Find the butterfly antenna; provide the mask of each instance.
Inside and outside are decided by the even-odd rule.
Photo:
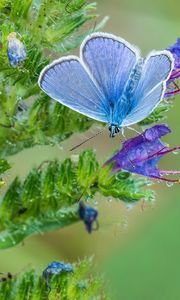
[[[102,130],[100,131],[94,135],[88,138],[82,142],[75,146],[70,149],[69,151],[72,151],[76,149],[90,140],[94,138],[100,134],[103,133],[104,130]]]

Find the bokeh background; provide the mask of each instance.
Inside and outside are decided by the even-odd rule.
[[[155,182],[153,186],[157,194],[157,200],[154,204],[143,207],[141,203],[130,209],[123,204],[112,199],[107,199],[97,196],[93,204],[98,207],[100,214],[100,230],[89,236],[81,223],[53,232],[28,238],[24,244],[0,252],[0,271],[16,273],[30,265],[35,266],[41,270],[52,260],[74,261],[85,256],[93,255],[98,269],[104,272],[111,291],[115,291],[115,299],[122,300],[160,300],[179,299],[180,289],[180,185],[168,187],[164,184]],[[144,55],[153,49],[161,50],[174,43],[176,39],[180,34],[180,20],[179,16],[180,4],[179,0],[153,0],[149,1],[141,0],[98,0],[98,11],[101,16],[109,15],[110,19],[104,30],[118,35],[141,48]],[[99,129],[94,128],[84,135],[75,135],[61,145],[54,147],[37,147],[29,149],[9,158],[13,167],[6,177],[7,182],[11,181],[18,174],[23,178],[32,167],[38,165],[43,160],[57,158],[62,160],[66,157],[71,146],[75,145]],[[119,137],[110,140],[106,131],[100,136],[74,153],[77,153],[88,147],[95,147],[99,159],[108,157],[112,150],[119,145]],[[174,106],[167,115],[169,124],[173,133],[164,139],[171,145],[180,145],[180,116],[180,96],[173,100]],[[163,159],[160,166],[165,169],[180,169],[180,156],[171,154]]]

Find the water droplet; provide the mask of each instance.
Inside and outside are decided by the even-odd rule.
[[[16,97],[18,101],[21,101],[22,99],[22,97],[18,95],[17,97]]]
[[[108,202],[112,202],[113,200],[113,198],[112,197],[108,197],[107,200]]]
[[[150,182],[150,181],[145,184],[148,186],[150,186],[154,185],[154,182]]]
[[[166,182],[167,187],[172,187],[174,183],[172,182]]]
[[[125,203],[126,208],[129,210],[133,209],[137,204],[136,202],[131,202],[133,203]]]
[[[14,239],[10,239],[12,240],[12,244],[15,245],[16,243]]]
[[[98,204],[98,202],[95,198],[93,201],[93,204],[97,206]]]
[[[79,155],[75,154],[71,155],[71,160],[75,163],[77,163],[79,160]]]
[[[176,151],[171,152],[176,155],[178,154],[178,153],[177,149]]]
[[[87,203],[88,201],[88,203],[92,201],[93,196],[91,195],[86,195],[84,198]]]
[[[120,180],[118,173],[117,175],[116,173],[115,178],[117,181],[121,181],[121,178]]]
[[[121,222],[117,224],[118,226],[119,227],[123,229],[127,229],[128,225],[128,220],[126,216],[122,216],[122,218]]]

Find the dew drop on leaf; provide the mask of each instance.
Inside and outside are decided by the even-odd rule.
[[[166,182],[167,187],[172,187],[174,183],[172,182]]]
[[[154,183],[151,181],[150,181],[145,184],[148,186],[152,186]]]
[[[112,197],[108,197],[107,200],[108,202],[112,202],[113,200],[113,198]]]
[[[178,154],[178,151],[173,151],[172,153],[176,155]]]
[[[130,210],[134,208],[137,204],[137,202],[130,202],[132,203],[127,203],[125,204],[127,209]]]
[[[93,204],[97,206],[98,204],[98,202],[95,198],[93,201]]]

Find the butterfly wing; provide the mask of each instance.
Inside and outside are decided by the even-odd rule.
[[[139,56],[139,51],[127,42],[115,36],[103,33],[96,33],[89,36],[84,42],[81,47],[80,60],[76,57],[72,56],[55,61],[44,69],[41,73],[39,80],[40,87],[52,98],[74,110],[94,119],[101,121],[110,123],[111,119],[112,103],[116,103],[120,99],[133,68],[136,63]],[[125,110],[125,104],[121,104],[121,114],[123,114],[123,110]]]
[[[51,64],[44,68],[41,73],[39,79],[39,85],[42,90],[52,98],[72,109],[85,115],[91,118],[104,122],[108,122],[108,112],[105,107],[105,99],[101,91],[91,76],[78,58],[74,56],[66,56],[68,57],[56,60]]]
[[[80,54],[82,59],[95,79],[102,91],[107,101],[106,105],[109,106],[111,102],[115,102],[120,99],[131,72],[139,57],[139,50],[124,40],[113,35],[105,33],[93,33],[82,43]]]
[[[152,52],[147,58],[144,63],[140,80],[134,94],[131,102],[132,104],[130,111],[127,116],[122,123],[122,126],[128,126],[136,123],[142,120],[148,116],[156,107],[162,99],[166,88],[166,83],[172,71],[174,64],[174,60],[170,52],[166,51],[162,51],[160,52]]]

